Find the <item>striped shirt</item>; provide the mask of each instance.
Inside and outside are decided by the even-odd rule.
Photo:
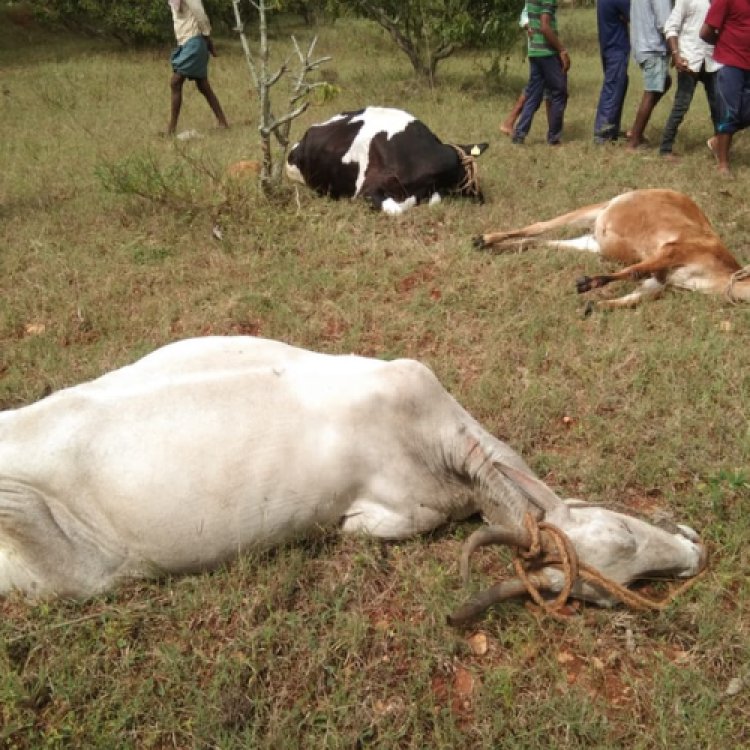
[[[528,12],[529,26],[530,33],[528,37],[528,57],[543,57],[556,55],[557,51],[550,46],[541,32],[541,19],[543,14],[550,15],[550,27],[557,33],[557,20],[556,16],[557,6],[557,0],[534,0],[525,4]]]

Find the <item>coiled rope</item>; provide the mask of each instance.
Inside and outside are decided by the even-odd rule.
[[[480,192],[478,169],[475,158],[456,144],[448,144],[456,151],[461,165],[465,171],[465,177],[456,190],[461,193],[468,193],[476,196],[480,195]]]
[[[725,290],[725,295],[730,303],[735,304],[741,301],[734,293],[734,285],[739,281],[741,281],[750,277],[750,264],[740,269],[732,274]]]
[[[706,572],[707,564],[694,576],[673,590],[663,599],[655,599],[631,590],[588,565],[579,561],[571,541],[561,529],[546,522],[537,522],[533,515],[526,514],[524,521],[532,542],[528,550],[518,550],[514,556],[513,563],[516,573],[534,602],[549,614],[557,614],[566,602],[576,581],[581,579],[603,589],[624,604],[636,610],[664,610],[678,596],[693,585]],[[564,585],[557,597],[551,601],[544,600],[540,590],[531,579],[529,574],[534,570],[550,566],[559,568],[564,574]]]

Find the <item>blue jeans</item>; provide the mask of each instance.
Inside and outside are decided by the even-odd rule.
[[[567,83],[567,75],[563,72],[561,60],[558,55],[542,57],[529,57],[530,73],[529,80],[525,90],[527,97],[512,137],[514,143],[522,143],[530,130],[534,115],[540,106],[546,89],[550,103],[547,139],[548,144],[559,144],[562,135],[564,114],[568,98]]]
[[[621,127],[622,110],[629,83],[628,73],[629,53],[618,52],[601,57],[604,78],[595,117],[594,130],[594,135],[597,139],[614,141],[618,138]]]
[[[677,87],[672,108],[663,132],[660,148],[660,154],[671,154],[678,129],[690,107],[698,81],[703,83],[710,111],[713,126],[715,132],[719,122],[719,116],[716,73],[707,73],[703,67],[699,73],[687,72],[678,72],[677,81]]]
[[[726,65],[717,72],[717,96],[719,104],[720,116],[717,132],[723,134],[732,134],[750,125],[750,71]]]

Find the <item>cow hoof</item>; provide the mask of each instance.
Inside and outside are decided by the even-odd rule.
[[[591,277],[585,276],[576,280],[576,289],[579,294],[587,292],[591,290],[592,286],[592,281]]]
[[[583,319],[587,318],[593,313],[595,305],[590,299],[586,304],[583,311]]]
[[[472,238],[472,243],[473,247],[477,249],[487,249],[488,245],[485,241],[483,235],[478,235]]]

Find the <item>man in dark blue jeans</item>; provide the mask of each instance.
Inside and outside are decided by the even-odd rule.
[[[597,0],[597,22],[599,46],[604,77],[594,122],[594,139],[596,143],[614,142],[618,139],[621,129],[622,110],[629,83],[628,70],[630,51],[629,29],[630,7],[630,0]]]
[[[541,104],[545,89],[547,89],[549,102],[547,143],[551,145],[560,145],[564,116],[568,96],[567,87],[567,72],[570,67],[570,57],[557,35],[557,0],[534,0],[526,3],[529,19],[528,54],[530,69],[529,79],[525,91],[527,97],[513,133],[512,142],[521,145],[530,130],[534,115]]]

